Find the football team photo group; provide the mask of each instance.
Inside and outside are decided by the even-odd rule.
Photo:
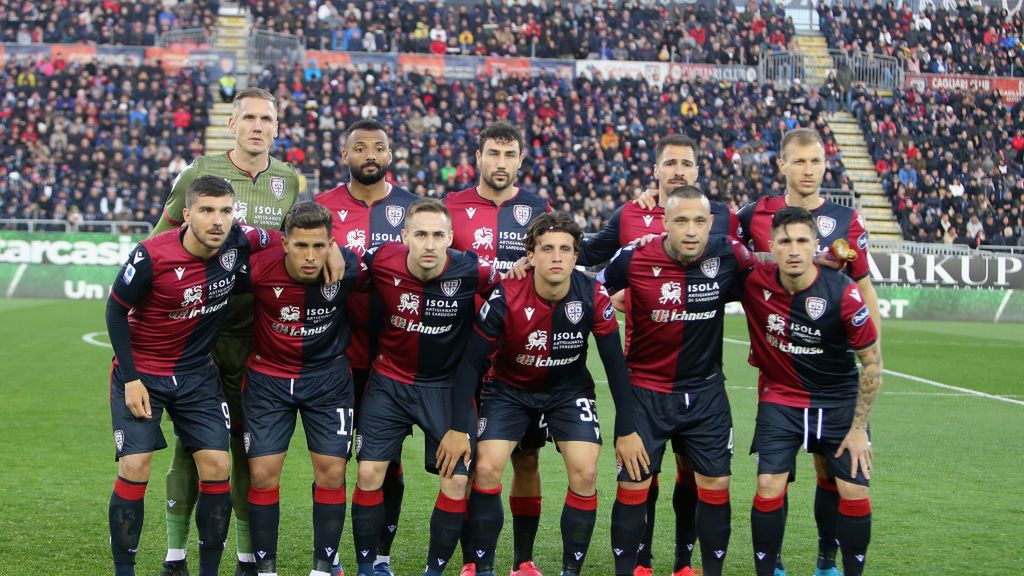
[[[134,247],[112,283],[104,317],[114,357],[110,369],[110,420],[117,464],[108,517],[114,576],[135,576],[136,558],[164,553],[162,576],[216,576],[227,554],[236,576],[303,574],[307,568],[279,560],[279,534],[289,515],[280,495],[285,461],[299,418],[312,468],[309,576],[394,576],[392,550],[423,558],[407,575],[516,576],[603,574],[650,576],[659,487],[665,487],[673,516],[656,524],[673,544],[672,576],[722,575],[727,556],[745,558],[729,574],[859,576],[869,562],[872,530],[872,410],[882,388],[881,313],[869,266],[868,233],[859,211],[823,197],[827,142],[815,128],[791,127],[773,154],[785,186],[735,211],[702,186],[699,144],[683,134],[669,134],[653,142],[649,189],[617,207],[597,233],[585,234],[578,219],[518,184],[530,146],[514,123],[495,121],[474,131],[476,186],[425,197],[388,181],[396,147],[388,125],[369,118],[348,125],[339,156],[350,178],[301,201],[299,172],[271,153],[279,127],[279,101],[265,89],[247,88],[234,95],[228,126],[236,145],[226,153],[199,156],[177,176],[153,233]],[[758,396],[753,435],[736,435],[723,366],[726,312],[742,305]],[[413,486],[437,491],[427,522],[401,521],[406,488]],[[785,537],[790,505],[812,511],[818,541]],[[564,470],[564,502],[542,522],[541,503],[563,495],[542,493],[541,453],[546,477]],[[733,459],[756,457],[756,476],[732,489]],[[561,564],[534,557],[537,540],[560,537]],[[787,566],[786,550],[817,548],[816,566]],[[614,503],[597,507],[600,479],[615,478]],[[143,541],[144,524],[166,523],[167,542]],[[816,484],[812,501],[787,496],[794,481]],[[425,471],[403,468],[403,450],[421,450]],[[145,498],[167,499],[163,517],[145,517]],[[613,566],[586,562],[594,547],[610,547]],[[730,545],[742,524],[753,549]],[[167,471],[152,456],[165,448],[173,454]],[[409,551],[409,535],[419,533],[426,549]],[[305,455],[295,453],[288,467],[306,468]],[[595,526],[606,526],[611,542],[594,538]]]

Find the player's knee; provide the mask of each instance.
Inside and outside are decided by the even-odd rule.
[[[698,474],[695,476],[698,487],[704,490],[713,490],[718,491],[729,490],[731,476],[713,477],[709,477]]]
[[[217,450],[202,450],[195,453],[194,456],[198,469],[200,480],[205,481],[216,481],[228,478],[231,469],[230,458],[228,452]]]
[[[788,474],[771,475],[767,474],[758,475],[757,484],[757,495],[763,498],[776,498],[785,492]]]
[[[357,477],[358,487],[364,491],[373,491],[381,488],[387,469],[387,462],[364,461],[359,463]]]
[[[518,475],[525,477],[530,476],[535,476],[539,475],[539,451],[535,449],[522,450],[514,454],[511,459],[512,461],[514,472]]]
[[[468,476],[457,474],[453,474],[451,478],[442,477],[440,483],[441,492],[446,496],[453,499],[461,499],[465,498],[467,489],[469,485],[469,480]]]
[[[861,500],[869,497],[869,487],[867,486],[855,484],[838,479],[836,482],[840,498],[844,500]]]
[[[314,462],[314,480],[317,485],[330,488],[339,488],[343,486],[345,481],[346,465],[346,460],[339,458],[331,458],[326,461]]]
[[[125,479],[134,482],[148,482],[151,468],[151,456],[148,454],[135,454],[126,456],[120,458],[118,462],[118,475]]]
[[[504,464],[483,456],[478,455],[478,459],[475,470],[475,483],[481,487],[487,489],[491,489],[500,485],[502,474],[504,470]]]
[[[586,496],[594,494],[596,490],[596,463],[585,462],[583,463],[574,463],[568,470],[569,487],[575,493]]]

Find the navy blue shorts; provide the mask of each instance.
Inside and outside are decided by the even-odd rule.
[[[140,373],[140,377],[149,394],[152,418],[135,418],[125,404],[125,381],[119,365],[112,368],[110,383],[110,404],[113,434],[116,452],[115,459],[128,455],[149,453],[168,447],[160,426],[162,414],[165,408],[173,422],[175,436],[180,438],[185,449],[190,453],[202,450],[228,451],[231,421],[228,405],[223,399],[217,367],[211,361],[206,367],[197,371],[169,376],[159,376]]]
[[[414,424],[424,432],[424,467],[428,472],[436,474],[436,452],[442,438],[449,431],[451,410],[451,386],[434,387],[403,383],[371,371],[358,416],[358,433],[356,439],[356,455],[359,461],[386,461],[399,462],[405,437],[411,435]],[[461,458],[455,468],[455,474],[470,475]],[[471,410],[466,416],[466,424],[470,430],[476,416]],[[470,433],[470,443],[475,455],[475,440]]]
[[[827,459],[830,475],[853,484],[869,486],[869,481],[861,474],[856,478],[850,477],[851,459],[847,450],[839,459],[833,456],[849,431],[855,409],[854,402],[847,406],[821,409],[791,407],[773,403],[759,403],[754,438],[751,451],[758,454],[758,474],[775,474],[788,473],[795,469],[795,457],[802,446],[808,452],[820,454]]]
[[[286,452],[295,429],[297,413],[301,415],[309,452],[348,459],[352,448],[354,417],[353,383],[346,362],[344,365],[330,370],[297,378],[287,378],[268,375],[249,369],[242,393],[242,406],[247,416],[243,438],[247,457],[252,458]]]
[[[643,480],[660,471],[667,444],[671,441],[676,448],[682,450],[694,471],[708,477],[730,476],[731,472],[730,466],[734,445],[731,412],[723,380],[718,385],[698,391],[665,393],[638,387],[633,387],[634,407],[634,422],[638,433],[651,460],[650,474],[644,475]],[[624,467],[619,473],[619,481],[631,481]]]
[[[537,424],[536,414],[540,415],[555,441],[583,441],[602,444],[594,388],[565,387],[539,392],[529,392],[495,381],[486,385],[481,395],[480,416],[477,427],[477,441],[500,440],[520,441],[529,428]]]

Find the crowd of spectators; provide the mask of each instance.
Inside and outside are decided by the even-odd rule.
[[[769,1],[753,2],[742,13],[730,2],[722,2],[709,9],[705,3],[661,2],[630,0],[597,4],[589,1],[548,0],[509,2],[494,0],[458,4],[443,1],[389,0],[354,1],[332,0],[245,0],[258,28],[305,36],[308,48],[374,52],[398,51],[455,55],[526,56],[553,58],[694,62],[756,65],[764,52],[788,47],[795,34],[793,24],[778,5]]]
[[[923,10],[916,15],[911,9],[911,2],[903,2],[899,9],[892,0],[885,3],[861,1],[857,2],[819,2],[820,28],[831,48],[878,53],[898,58],[909,73],[953,74],[1024,77],[1024,17],[1019,10],[1012,15],[1005,9],[977,6],[969,0],[957,0],[955,9],[945,10],[945,2],[924,3]]]
[[[93,62],[82,64],[42,58],[35,61],[9,60],[0,71],[0,217],[68,220],[83,230],[90,230],[89,221],[116,220],[157,222],[173,176],[182,170],[192,158],[203,152],[202,140],[212,102],[204,69],[185,69],[173,76],[157,66],[123,66]]]
[[[870,98],[858,96],[855,109],[871,155],[900,222],[905,239],[926,242],[971,245],[1024,245],[1024,218],[1020,212],[1024,194],[1024,104],[1004,105],[997,94],[981,91],[900,89],[890,98]]]
[[[136,46],[153,46],[159,34],[173,29],[200,28],[211,30],[215,27],[219,0],[203,0],[193,1],[171,0],[0,0],[0,25],[2,29],[2,42],[25,44],[39,43],[62,44],[73,43]]]
[[[520,173],[519,186],[550,198],[555,207],[576,213],[589,231],[598,229],[614,208],[653,183],[653,150],[659,137],[672,133],[686,133],[696,138],[702,147],[700,179],[712,196],[738,207],[769,191],[782,190],[775,157],[783,132],[798,125],[817,125],[831,145],[825,187],[851,189],[833,136],[824,122],[822,98],[800,86],[781,92],[757,83],[667,83],[659,88],[635,79],[610,80],[578,78],[572,82],[547,73],[532,77],[506,76],[448,81],[413,71],[400,74],[382,67],[359,71],[349,68],[309,69],[283,64],[262,71],[257,83],[279,97],[280,129],[275,151],[305,172],[317,173],[323,190],[349,178],[339,156],[347,126],[361,118],[374,117],[391,127],[394,157],[388,178],[421,195],[437,195],[475,185],[475,136],[483,126],[498,119],[513,122],[524,130],[527,158]]]

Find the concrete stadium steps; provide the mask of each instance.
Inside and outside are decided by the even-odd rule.
[[[898,240],[902,237],[898,224],[892,212],[891,204],[885,194],[867,149],[862,132],[854,116],[845,111],[841,111],[826,120],[840,147],[844,164],[851,180],[860,205],[860,211],[873,238]],[[823,84],[828,71],[836,68],[826,41],[820,32],[804,30],[797,33],[798,50],[804,55],[804,77],[808,88],[817,87]]]
[[[232,113],[232,104],[226,103],[218,102],[214,104],[209,113],[209,117],[210,123],[206,129],[205,134],[205,154],[219,154],[235,147],[235,141],[228,128],[228,121]]]
[[[248,12],[242,10],[238,3],[224,1],[220,4],[217,20],[217,48],[234,52],[236,56],[236,90],[240,90],[248,86],[248,74],[250,63],[247,52],[247,43],[252,24],[252,19]],[[210,111],[210,122],[205,132],[205,154],[218,154],[234,148],[235,141],[228,128],[228,124],[233,108],[230,103],[216,102]]]

